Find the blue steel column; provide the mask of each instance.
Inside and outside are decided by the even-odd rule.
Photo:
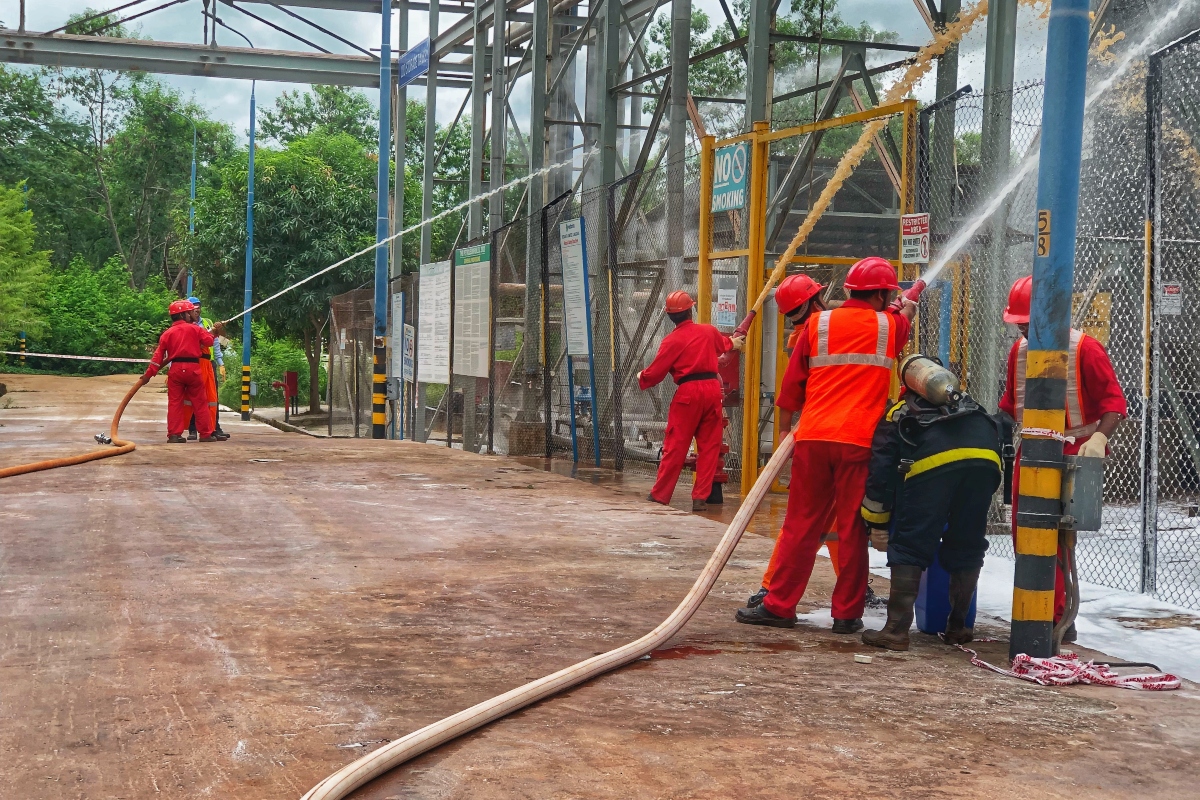
[[[189,236],[194,235],[195,225],[194,226],[195,210],[196,178],[197,168],[196,164],[197,134],[196,125],[193,121],[193,140],[190,181],[189,210]],[[192,271],[189,267],[187,279],[186,290],[187,297],[193,296],[194,283]]]
[[[391,36],[391,0],[381,0],[380,92],[379,97],[380,115],[377,184],[377,247],[375,253],[374,302],[373,380],[372,391],[372,439],[386,439],[386,340],[389,297],[389,249],[385,242],[389,235],[389,163],[391,107],[391,85],[392,71],[390,42]]]
[[[1030,319],[1019,500],[1017,505],[1016,558],[1010,654],[1026,653],[1037,658],[1054,655],[1053,627],[1055,571],[1062,506],[1060,496],[1064,457],[1062,440],[1043,435],[1030,435],[1031,428],[1061,433],[1065,430],[1066,369],[1073,282],[1089,30],[1089,0],[1052,0],[1048,30],[1046,75],[1038,188],[1038,236],[1033,267],[1033,296]]]
[[[248,159],[246,237],[244,292],[244,307],[242,345],[241,419],[250,420],[250,387],[251,369],[250,362],[251,340],[251,316],[253,276],[253,212],[255,172],[254,168],[255,148],[255,94],[256,82],[252,82],[252,88],[250,101],[249,150]]]

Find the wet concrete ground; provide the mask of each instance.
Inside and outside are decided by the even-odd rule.
[[[140,446],[131,456],[0,481],[0,796],[7,798],[297,798],[321,777],[370,748],[531,679],[639,636],[660,621],[682,597],[724,529],[718,522],[645,503],[629,487],[596,486],[512,461],[408,443],[317,439],[226,418],[227,444],[166,446],[162,382],[157,380],[132,403],[122,430]],[[494,798],[1193,797],[1200,774],[1200,692],[1194,684],[1165,695],[1088,687],[1045,689],[984,672],[929,637],[915,634],[913,650],[857,665],[858,639],[803,625],[789,632],[733,624],[733,611],[756,586],[772,544],[766,536],[749,535],[701,610],[675,642],[652,658],[556,697],[429,754],[358,792],[357,798]],[[129,377],[72,379],[0,375],[12,394],[0,399],[0,467],[87,449],[129,383]],[[827,607],[833,574],[821,558],[802,612]],[[1007,645],[985,642],[980,655],[1002,663]]]

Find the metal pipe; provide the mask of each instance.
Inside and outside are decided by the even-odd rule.
[[[1033,269],[1033,293],[1028,340],[1026,405],[1022,441],[1023,462],[1017,511],[1016,552],[1010,655],[1026,654],[1042,658],[1054,655],[1053,621],[1056,562],[1055,553],[1063,507],[1058,496],[1046,497],[1039,487],[1060,485],[1064,465],[1063,442],[1039,430],[1061,434],[1065,427],[1066,359],[1071,311],[1088,51],[1089,0],[1053,0],[1048,29],[1046,75],[1038,187],[1038,232]]]
[[[389,300],[389,212],[390,160],[388,156],[391,142],[391,0],[381,0],[380,86],[379,91],[379,128],[377,170],[377,206],[374,284],[374,315],[372,353],[372,439],[386,439],[386,340]]]

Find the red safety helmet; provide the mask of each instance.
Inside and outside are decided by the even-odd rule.
[[[853,265],[849,271],[844,282],[844,288],[848,291],[868,291],[884,289],[893,290],[900,290],[895,269],[887,259],[878,256],[864,258]]]
[[[1007,323],[1022,324],[1028,324],[1030,317],[1032,286],[1032,275],[1017,279],[1012,286],[1009,293],[1007,305],[1003,313],[1003,321]]]
[[[185,299],[173,301],[169,306],[168,311],[170,315],[174,315],[192,311],[196,308],[191,302]]]
[[[793,275],[785,278],[776,289],[775,296],[776,304],[780,311],[786,315],[795,311],[822,291],[825,288],[807,275]]]
[[[665,310],[667,314],[679,313],[691,309],[695,304],[693,299],[686,291],[675,291],[668,294],[665,301]]]

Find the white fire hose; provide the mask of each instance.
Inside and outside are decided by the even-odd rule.
[[[637,660],[657,649],[677,634],[697,611],[731,556],[757,508],[792,453],[794,438],[789,434],[780,445],[754,484],[698,578],[679,606],[655,629],[637,640],[497,696],[411,733],[376,750],[349,764],[326,778],[304,795],[302,800],[339,800],[375,778],[428,751],[473,730],[546,698]]]

